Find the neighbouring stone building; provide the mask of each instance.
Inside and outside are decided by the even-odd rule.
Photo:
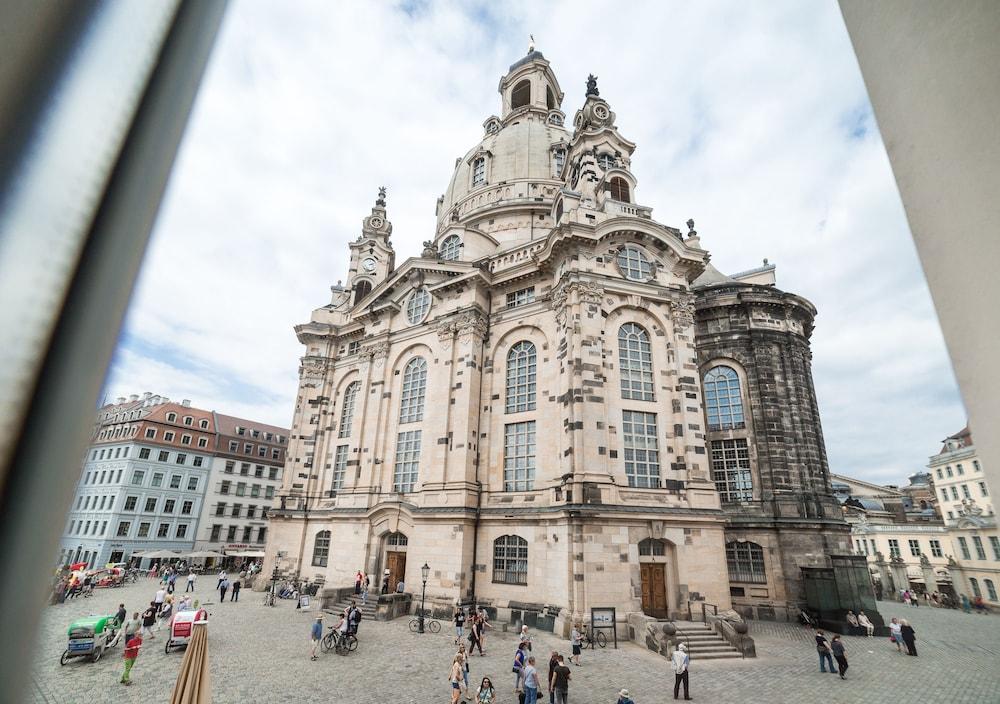
[[[660,617],[686,615],[689,601],[703,601],[763,618],[788,618],[804,599],[800,567],[830,567],[830,554],[851,555],[848,527],[833,496],[812,378],[809,342],[816,311],[807,300],[776,288],[773,264],[726,277],[713,267],[691,220],[684,231],[655,221],[630,167],[635,146],[615,127],[615,114],[590,77],[584,103],[566,129],[559,82],[542,54],[532,50],[500,79],[501,112],[484,120],[482,140],[455,162],[454,176],[437,204],[437,231],[419,255],[397,266],[383,190],[352,245],[347,282],[296,331],[304,349],[280,507],[273,511],[265,566],[344,587],[359,568],[419,594],[421,565],[428,564],[427,600],[442,609],[470,599],[497,608],[502,618],[530,612],[559,631],[597,606]]]
[[[1000,604],[1000,533],[989,487],[969,428],[945,439],[939,453],[931,457],[928,466],[952,544],[950,567],[955,591],[973,598],[980,596],[994,607]]]

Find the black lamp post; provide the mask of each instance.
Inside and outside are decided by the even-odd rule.
[[[418,633],[424,633],[424,606],[426,586],[430,570],[429,566],[426,562],[421,568],[422,586],[421,602],[420,611],[418,619]]]

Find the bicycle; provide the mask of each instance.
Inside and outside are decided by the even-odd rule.
[[[441,627],[439,622],[425,617],[424,620],[424,626],[425,630],[435,634],[440,632]],[[418,616],[409,622],[409,630],[414,633],[419,632],[420,626],[420,620]]]
[[[265,593],[263,605],[268,606],[275,607],[275,596],[273,590],[269,589]]]
[[[595,648],[595,643],[602,648],[605,648],[607,644],[607,640],[605,635],[602,631],[598,631],[594,637],[588,630],[583,633],[583,640],[584,646],[593,649]]]
[[[321,648],[323,652],[329,652],[331,649],[340,654],[346,654],[356,649],[358,645],[358,638],[352,633],[347,633],[342,635],[335,627],[331,627],[329,631],[321,641]]]

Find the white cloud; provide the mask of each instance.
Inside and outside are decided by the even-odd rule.
[[[434,202],[447,186],[455,159],[477,142],[485,116],[498,112],[497,80],[525,51],[529,31],[552,64],[566,94],[563,109],[571,116],[582,102],[585,76],[594,72],[625,136],[638,144],[633,166],[640,183],[636,196],[662,221],[677,226],[693,216],[716,265],[725,272],[747,269],[766,257],[778,265],[779,286],[811,299],[820,310],[813,340],[815,377],[832,470],[880,481],[897,481],[922,467],[940,439],[962,427],[964,414],[889,167],[835,3],[644,3],[611,13],[606,2],[439,4],[407,3],[241,3],[232,4],[188,130],[128,319],[129,342],[111,372],[111,396],[148,390],[281,425],[291,417],[300,347],[291,329],[329,299],[328,285],[346,277],[348,242],[356,237],[380,184],[387,185],[398,262],[419,252],[420,243],[434,234]]]

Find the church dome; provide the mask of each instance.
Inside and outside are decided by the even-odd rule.
[[[438,201],[437,218],[437,235],[439,239],[455,226],[472,227],[487,233],[501,244],[531,239],[541,234],[534,225],[538,216],[547,216],[563,181],[560,176],[571,135],[564,127],[565,116],[560,110],[563,94],[547,60],[536,50],[512,65],[498,87],[502,102],[501,115],[488,117],[484,124],[485,136],[456,163],[453,175],[445,192]]]

